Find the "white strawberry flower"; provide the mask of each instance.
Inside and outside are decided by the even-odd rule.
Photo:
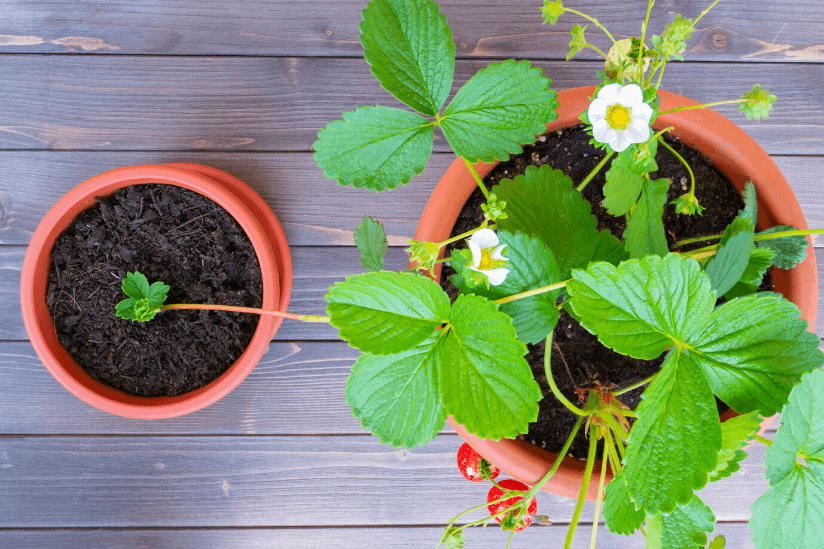
[[[495,232],[487,228],[476,231],[468,240],[468,245],[472,255],[472,265],[468,267],[485,275],[491,285],[497,286],[503,282],[509,271],[510,270],[502,267],[509,260],[502,255],[505,245],[500,245],[499,240]]]
[[[631,143],[642,143],[648,140],[650,136],[650,121],[653,110],[643,99],[643,92],[639,85],[635,84],[625,86],[615,83],[603,87],[598,93],[596,99],[592,101],[588,109],[588,116],[593,128],[593,136],[599,142],[608,144],[615,152],[620,152],[626,149]]]

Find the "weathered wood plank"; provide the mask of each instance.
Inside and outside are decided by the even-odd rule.
[[[359,263],[359,253],[353,247],[292,247],[291,251],[293,260],[293,290],[288,311],[305,314],[325,314],[326,303],[323,297],[332,285],[349,275],[364,272]],[[16,247],[0,247],[0,340],[22,341],[27,339],[22,321],[19,302],[19,281],[25,249]],[[273,338],[282,341],[305,340],[337,340],[337,330],[329,325],[286,320]],[[387,269],[399,271],[407,267],[407,257],[401,248],[389,249],[385,265]],[[820,275],[819,282],[818,319],[824,319],[824,275]],[[819,273],[824,272],[824,248],[816,248],[816,256]],[[815,332],[824,337],[824,321],[818,321]]]
[[[309,151],[320,128],[360,105],[398,105],[376,82],[363,59],[82,56],[15,55],[5,57],[0,70],[0,83],[5,93],[0,109],[0,149],[210,150]],[[734,63],[725,64],[683,63],[668,68],[665,88],[702,102],[736,98],[758,82],[780,97],[781,104],[768,121],[747,122],[732,105],[719,106],[719,111],[732,117],[771,154],[824,154],[824,112],[814,90],[824,88],[824,64],[773,64],[767,71],[762,64]],[[602,64],[592,61],[575,62],[543,61],[538,63],[559,90],[596,83],[595,72]],[[472,58],[457,62],[455,84],[460,85],[489,62]],[[439,135],[435,140],[435,150],[446,150],[445,140]]]
[[[28,151],[0,151],[0,239],[0,245],[26,245],[39,222],[59,198],[82,181],[108,170],[128,165],[185,161],[211,165],[239,177],[260,194],[278,216],[291,246],[332,246],[353,244],[352,232],[365,214],[384,222],[391,246],[407,246],[406,240],[414,235],[420,216],[433,189],[454,158],[451,153],[433,155],[426,169],[408,185],[388,192],[378,193],[341,186],[324,177],[309,153],[170,152],[133,152]],[[819,175],[824,172],[824,156],[774,156],[775,160],[791,185],[812,228],[824,228],[824,202]]]
[[[0,439],[0,527],[58,528],[63,527],[156,527],[239,526],[426,525],[441,524],[470,505],[483,502],[488,488],[465,481],[455,470],[455,454],[461,442],[455,435],[442,435],[426,446],[409,451],[392,449],[369,437],[338,436],[334,437],[17,437]],[[750,506],[767,487],[763,466],[763,448],[759,445],[730,480],[712,484],[700,493],[720,521],[748,521]],[[538,495],[540,512],[547,514],[552,522],[569,521],[575,501],[543,493]],[[594,515],[594,502],[584,506],[584,518]]]
[[[366,214],[385,223],[391,246],[407,246],[407,239],[414,235],[420,216],[433,189],[454,158],[453,154],[434,154],[426,169],[407,186],[381,193],[341,186],[326,177],[308,153],[176,152],[171,151],[145,152],[13,151],[0,151],[0,240],[0,244],[27,244],[33,232],[48,210],[68,191],[88,178],[117,167],[140,164],[152,164],[181,161],[205,164],[221,169],[238,177],[259,193],[274,211],[282,225],[291,246],[317,246],[354,245],[352,231]]]
[[[357,29],[366,0],[336,2],[284,0],[241,0],[191,3],[184,0],[135,4],[121,0],[102,4],[94,0],[85,0],[66,4],[59,2],[16,2],[4,6],[4,34],[0,36],[0,52],[63,53],[192,55],[213,54],[284,56],[362,56]],[[804,0],[765,11],[746,0],[731,0],[720,3],[702,20],[685,57],[694,60],[752,60],[821,61],[824,57],[824,7],[814,0]],[[440,0],[439,4],[452,28],[458,56],[510,57],[563,59],[568,49],[570,26],[584,21],[572,15],[564,15],[554,27],[543,25],[538,2],[531,0],[514,0],[501,10],[497,1]],[[573,7],[599,19],[618,38],[640,34],[646,3],[611,0],[577,0]],[[650,32],[657,34],[678,13],[694,18],[706,7],[707,1],[689,0],[656,4],[650,18]],[[605,49],[608,41],[591,25],[587,38]]]
[[[375,528],[316,528],[304,527],[297,531],[289,528],[239,529],[209,529],[187,530],[172,529],[142,530],[36,530],[0,531],[0,545],[22,549],[73,549],[93,547],[174,547],[178,549],[223,549],[230,547],[257,549],[287,547],[291,549],[328,547],[338,549],[362,549],[366,547],[387,547],[406,549],[435,546],[443,531],[441,527]],[[554,524],[546,526],[533,525],[515,537],[510,547],[514,549],[524,549],[532,547],[563,547],[568,525]],[[508,539],[497,527],[466,529],[465,534],[466,546],[475,549],[501,549]],[[750,549],[755,546],[750,542],[751,532],[743,522],[718,523],[712,536],[725,535],[727,549]],[[644,537],[639,533],[633,536],[620,536],[611,534],[601,525],[598,534],[599,546],[617,549],[638,549],[644,546]],[[589,549],[591,525],[581,522],[572,545],[573,549]]]

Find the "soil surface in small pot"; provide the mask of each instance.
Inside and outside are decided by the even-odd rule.
[[[122,188],[79,215],[57,239],[52,250],[52,264],[47,286],[47,303],[61,344],[91,377],[130,394],[142,396],[175,396],[203,387],[221,375],[246,349],[258,324],[259,315],[210,311],[164,311],[148,322],[136,322],[115,317],[115,305],[126,297],[120,286],[127,272],[141,271],[151,283],[160,280],[171,286],[166,303],[205,303],[260,307],[262,303],[262,279],[256,253],[245,233],[232,216],[213,201],[197,193],[171,185],[148,184]]]
[[[664,226],[671,249],[674,242],[693,237],[720,234],[744,206],[742,196],[729,181],[715,169],[706,157],[668,135],[665,141],[690,164],[696,179],[696,198],[706,209],[701,217],[677,214],[670,202],[689,191],[690,181],[689,174],[681,162],[664,147],[659,146],[656,159],[660,170],[651,174],[652,178],[668,178],[671,182],[667,204],[664,211]],[[554,332],[551,360],[553,376],[562,393],[572,402],[580,402],[576,390],[591,387],[597,383],[607,387],[620,389],[641,381],[659,370],[664,357],[649,361],[637,360],[617,353],[601,345],[598,340],[562,309],[560,320]],[[534,145],[525,146],[523,153],[497,165],[483,180],[489,190],[503,178],[512,178],[525,173],[527,167],[547,164],[566,173],[577,187],[603,158],[605,153],[589,144],[590,137],[581,126],[550,132],[539,137]],[[544,396],[539,405],[539,417],[520,438],[549,451],[560,451],[577,418],[554,397],[547,383],[544,368],[544,343],[528,346],[527,360]],[[620,239],[626,226],[625,217],[612,217],[602,205],[605,175],[611,160],[585,188],[582,194],[592,205],[592,212],[598,220],[598,229],[608,229]],[[484,202],[482,193],[477,188],[467,201],[452,231],[452,238],[476,227],[484,220],[480,205]],[[585,460],[589,442],[581,429],[568,452],[579,460]],[[454,301],[458,290],[448,281],[454,271],[448,264],[444,264],[440,283]],[[621,395],[620,400],[633,409],[639,404],[643,387]],[[450,256],[454,249],[466,247],[465,240],[447,246],[446,257]],[[764,291],[773,289],[768,271],[759,290]],[[705,242],[679,248],[681,252],[704,246]],[[717,401],[720,413],[729,409],[724,403]]]

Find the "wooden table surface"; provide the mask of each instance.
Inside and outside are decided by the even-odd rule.
[[[485,499],[486,488],[463,481],[454,465],[460,440],[448,426],[427,446],[409,451],[381,445],[352,418],[342,389],[357,352],[336,339],[334,328],[286,321],[253,373],[227,397],[205,409],[174,420],[138,421],[108,415],[75,398],[51,377],[29,345],[19,310],[19,271],[31,234],[47,210],[68,190],[97,173],[125,165],[187,161],[215,166],[243,179],[266,200],[285,227],[294,263],[294,289],[289,310],[322,315],[325,289],[348,274],[361,272],[351,232],[365,213],[383,221],[390,236],[389,269],[404,266],[404,240],[411,236],[431,190],[453,158],[439,134],[428,169],[405,188],[382,194],[342,187],[324,177],[312,158],[311,146],[319,129],[360,104],[398,105],[371,76],[357,38],[363,0],[170,0],[166,1],[0,0],[0,545],[5,548],[173,547],[177,548],[318,547],[435,547],[448,518]],[[669,65],[663,87],[702,102],[736,97],[759,82],[779,97],[768,121],[748,121],[731,106],[719,107],[771,154],[791,184],[812,228],[824,228],[824,3],[817,0],[724,0],[700,22],[682,62]],[[571,26],[583,21],[568,14],[554,27],[542,25],[539,0],[445,0],[440,4],[453,30],[458,57],[453,90],[490,61],[508,58],[529,59],[542,68],[557,90],[596,83],[597,60],[586,52],[564,62]],[[749,506],[765,489],[762,448],[756,447],[738,474],[703,491],[731,548],[750,547]],[[566,5],[600,18],[617,38],[639,33],[646,0],[566,0]],[[531,528],[515,537],[513,547],[561,547],[574,501],[540,493],[539,508],[555,524]],[[649,25],[654,34],[678,13],[695,18],[710,0],[658,0]],[[496,528],[469,530],[467,548],[503,548],[507,537]],[[603,527],[598,547],[643,548],[643,537],[609,536]],[[588,548],[593,508],[588,503],[574,546]],[[816,249],[819,265],[824,265],[824,247]],[[590,25],[587,37],[603,45]]]

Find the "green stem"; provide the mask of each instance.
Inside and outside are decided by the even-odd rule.
[[[666,65],[666,63],[665,63],[661,65],[657,83],[656,84],[656,89],[659,89],[662,82],[662,80],[664,72]]]
[[[564,288],[571,278],[568,280],[531,290],[523,292],[495,300],[494,303],[498,304],[502,304],[549,292],[557,289]]]
[[[546,340],[545,346],[544,365],[545,373],[549,385],[553,393],[560,402],[572,412],[580,416],[585,417],[589,416],[590,413],[580,409],[569,401],[561,392],[557,386],[553,377],[551,369],[551,354],[553,333],[551,331]]]
[[[306,322],[318,322],[327,323],[331,321],[329,316],[293,314],[279,311],[255,308],[220,305],[198,304],[168,304],[160,308],[158,312],[169,310],[216,310],[232,312],[250,313],[255,314],[276,316]]]
[[[530,501],[533,496],[547,483],[559,468],[583,422],[583,416],[579,416],[571,432],[551,468],[526,494],[526,500]]]
[[[658,138],[659,142],[665,146],[686,168],[690,176],[691,182],[690,195],[694,196],[695,186],[695,178],[693,172],[690,167],[688,163],[670,146],[665,142],[663,138],[659,136]]]
[[[805,229],[803,230],[792,230],[766,234],[756,235],[753,241],[760,241],[791,236],[804,236],[814,234],[824,234],[824,229]],[[719,239],[723,237],[723,234],[718,234],[716,235],[704,236],[681,240],[676,243],[677,246],[709,240]],[[713,247],[706,247],[706,249],[710,249]]]
[[[575,510],[569,526],[565,543],[564,549],[570,549],[571,545],[578,522],[580,518],[591,478],[594,464],[597,447],[597,439],[595,433],[595,429],[591,429],[590,433],[589,450],[584,475]]]
[[[638,57],[638,67],[639,81],[643,82],[643,59],[645,39],[647,29],[651,10],[654,4],[654,0],[649,0],[646,14],[644,22],[642,26],[642,34],[640,47]]]
[[[486,200],[489,200],[489,193],[484,184],[481,178],[480,178],[471,162],[469,162],[466,158],[462,158],[484,196]]]
[[[596,502],[591,540],[590,549],[596,549],[597,527],[598,529],[603,494],[605,482],[607,459],[607,445],[605,441],[602,459],[602,463],[597,495]]]
[[[682,106],[671,109],[665,111],[659,112],[659,116],[676,112],[687,111],[685,110],[701,109],[713,106],[727,104],[731,104],[749,102],[754,102],[757,100],[751,99],[736,99],[734,100],[725,100],[690,106]]]
[[[759,435],[755,434],[757,435],[754,435],[754,439],[764,444],[768,447],[772,446],[773,441],[770,440],[763,437],[763,436]]]
[[[615,45],[616,41],[606,28],[596,19],[590,16],[576,10],[564,7],[564,11],[575,14],[583,18],[588,20],[594,24],[603,31],[610,40],[614,43]]]
[[[609,427],[615,434],[617,436],[625,440],[627,440],[628,434],[624,428],[612,417],[608,415],[599,414],[600,419],[606,423]]]
[[[645,379],[637,383],[633,384],[618,391],[613,393],[612,392],[613,396],[619,396],[649,383],[654,380],[658,373],[656,373]]]
[[[581,193],[586,186],[601,169],[613,155],[615,151],[609,151],[605,156],[593,170],[591,171],[577,188],[577,189]]]
[[[595,51],[602,56],[602,57],[606,59],[607,55],[606,53],[605,53],[599,48],[591,44],[585,42],[585,46]]]
[[[439,243],[439,248],[447,245],[453,242],[464,239],[470,236],[474,233],[486,227],[486,221],[481,226],[451,238]]]

